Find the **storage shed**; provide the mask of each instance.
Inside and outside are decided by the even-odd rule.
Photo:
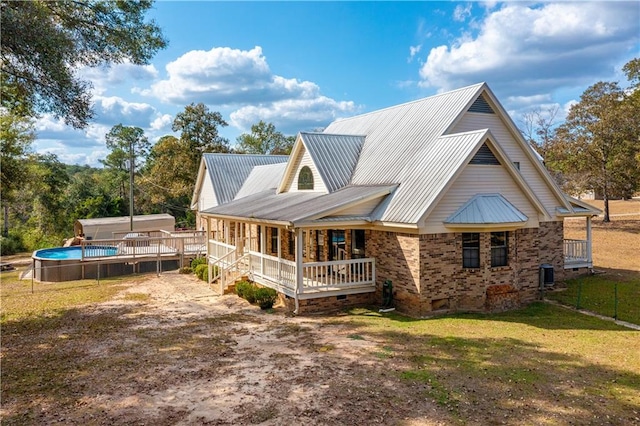
[[[79,219],[74,222],[74,233],[76,237],[84,234],[86,239],[112,239],[114,233],[126,232],[130,230],[130,216],[116,217],[85,219]],[[175,218],[168,214],[153,214],[149,215],[141,215],[133,216],[133,232],[143,232],[163,230],[169,232],[173,232],[175,228]]]

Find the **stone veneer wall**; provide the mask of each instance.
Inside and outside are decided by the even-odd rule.
[[[508,265],[503,267],[490,267],[490,232],[480,233],[480,268],[462,268],[462,233],[450,233],[418,235],[373,231],[367,241],[367,256],[376,257],[377,300],[381,300],[381,288],[385,280],[389,279],[393,282],[395,306],[400,311],[413,316],[425,316],[435,312],[458,311],[499,311],[514,308],[535,300],[539,294],[539,270],[541,263],[553,264],[555,280],[563,279],[563,222],[541,222],[539,228],[527,228],[509,232],[509,245]]]

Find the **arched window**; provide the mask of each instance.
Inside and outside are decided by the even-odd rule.
[[[314,188],[313,176],[312,172],[308,166],[305,166],[300,169],[298,180],[298,190],[313,190]]]

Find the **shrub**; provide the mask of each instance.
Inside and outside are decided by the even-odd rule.
[[[198,265],[197,265],[194,271],[195,275],[199,278],[204,281],[208,281],[208,265],[206,264],[200,264]]]
[[[180,274],[189,274],[193,273],[193,271],[191,267],[187,266],[180,268],[179,271]]]
[[[277,293],[274,289],[268,288],[258,288],[255,292],[255,298],[257,302],[261,309],[268,309],[272,308],[275,302],[277,297]]]
[[[9,234],[9,237],[0,237],[0,247],[1,255],[5,256],[10,255],[21,252],[25,250],[23,243],[20,237],[15,235]]]
[[[207,263],[207,259],[204,257],[195,257],[191,262],[191,266],[192,270],[196,271],[197,267],[197,266],[202,265]]]
[[[248,291],[249,287],[253,286],[250,282],[246,281],[242,281],[237,283],[235,287],[235,291],[238,296],[242,298],[245,298],[245,293]]]

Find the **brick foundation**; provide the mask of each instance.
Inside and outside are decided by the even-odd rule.
[[[299,310],[298,315],[305,315],[337,312],[346,309],[359,306],[366,306],[374,304],[375,298],[375,292],[367,293],[338,296],[334,296],[319,298],[299,300]],[[295,311],[295,299],[281,294],[279,294],[280,301],[284,303],[286,310],[291,313]]]

